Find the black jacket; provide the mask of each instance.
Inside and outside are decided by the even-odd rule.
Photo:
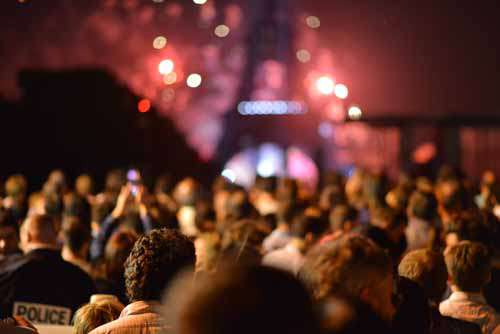
[[[93,282],[85,272],[76,266],[63,260],[58,250],[38,249],[4,263],[0,269],[0,319],[13,315],[22,315],[29,320],[36,323],[59,324],[68,324],[75,311],[84,304],[89,302],[91,296],[95,290]]]

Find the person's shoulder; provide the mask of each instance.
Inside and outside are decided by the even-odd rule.
[[[12,272],[17,270],[24,265],[29,261],[29,258],[28,258],[22,254],[16,254],[18,253],[7,256],[1,260],[0,265],[0,274]]]

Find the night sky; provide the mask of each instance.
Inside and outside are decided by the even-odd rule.
[[[319,33],[320,46],[329,48],[333,53],[336,75],[350,87],[351,95],[371,116],[399,114],[412,115],[446,115],[451,113],[500,114],[497,101],[500,87],[499,28],[499,10],[495,1],[398,1],[304,0],[296,2],[299,11],[317,16],[322,20]],[[109,59],[114,59],[121,78],[131,86],[140,86],[147,77],[137,79],[131,69],[136,63],[131,64],[128,72],[123,69],[129,61],[147,57],[137,49],[147,48],[158,31],[159,26],[175,31],[172,42],[177,40],[195,47],[203,41],[196,37],[199,30],[178,22],[184,22],[195,14],[191,0],[177,1],[184,8],[181,18],[165,15],[164,19],[158,19],[158,11],[167,12],[164,8],[174,1],[166,0],[159,5],[150,0],[99,1],[25,0],[25,4],[14,0],[3,0],[0,4],[0,15],[2,27],[0,31],[0,94],[9,98],[17,98],[16,73],[20,68],[59,68],[85,66],[109,66]],[[219,1],[227,5],[231,1]]]

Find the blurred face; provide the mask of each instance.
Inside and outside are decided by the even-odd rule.
[[[365,289],[362,293],[361,299],[366,303],[385,321],[390,322],[394,316],[395,310],[392,299],[393,291],[393,278],[391,274],[387,274],[385,278],[379,282],[374,283],[374,285],[370,287]]]
[[[1,227],[0,230],[0,255],[8,255],[16,252],[18,248],[18,242],[19,242],[17,234],[14,228],[9,226],[7,227]]]

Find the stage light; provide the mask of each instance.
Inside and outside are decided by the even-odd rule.
[[[237,177],[235,172],[231,169],[224,169],[221,174],[221,176],[222,176],[228,180],[232,183],[236,182]]]
[[[276,171],[275,172],[275,167],[272,160],[267,160],[267,159],[259,162],[257,168],[257,173],[262,177],[270,177],[274,175]]]
[[[310,61],[311,57],[311,56],[308,50],[304,49],[302,49],[297,51],[296,56],[299,61],[303,63],[306,63]]]
[[[222,24],[220,25],[219,25],[215,28],[214,33],[217,37],[223,38],[228,36],[230,32],[230,28],[227,26],[223,24]]]
[[[347,86],[343,84],[337,84],[335,85],[335,89],[334,91],[336,96],[341,99],[346,99],[348,96],[349,92]]]
[[[174,63],[173,61],[169,59],[164,59],[166,60],[161,61],[158,67],[159,72],[164,75],[168,74],[173,71],[174,67]]]
[[[188,86],[192,88],[196,88],[200,86],[202,82],[202,76],[196,73],[193,73],[188,76],[186,81],[187,85]]]
[[[324,95],[330,95],[334,92],[335,86],[333,79],[327,76],[323,76],[319,78],[318,78],[316,82],[316,87],[319,92]]]
[[[171,72],[164,76],[163,81],[166,85],[170,85],[175,83],[177,80],[177,73],[175,72]]]
[[[161,49],[165,47],[167,43],[167,39],[163,36],[159,36],[155,38],[153,42],[153,47],[156,49]]]
[[[138,107],[138,111],[142,113],[145,113],[149,111],[151,107],[151,102],[148,100],[150,99],[144,99],[140,100],[137,107]]]
[[[306,19],[306,24],[311,28],[316,29],[320,27],[321,23],[319,18],[315,16],[308,16]]]
[[[208,1],[206,0],[193,0],[193,1],[195,4],[202,5],[206,3]]]
[[[359,120],[362,116],[362,110],[357,106],[351,106],[348,111],[348,117],[352,120]]]

